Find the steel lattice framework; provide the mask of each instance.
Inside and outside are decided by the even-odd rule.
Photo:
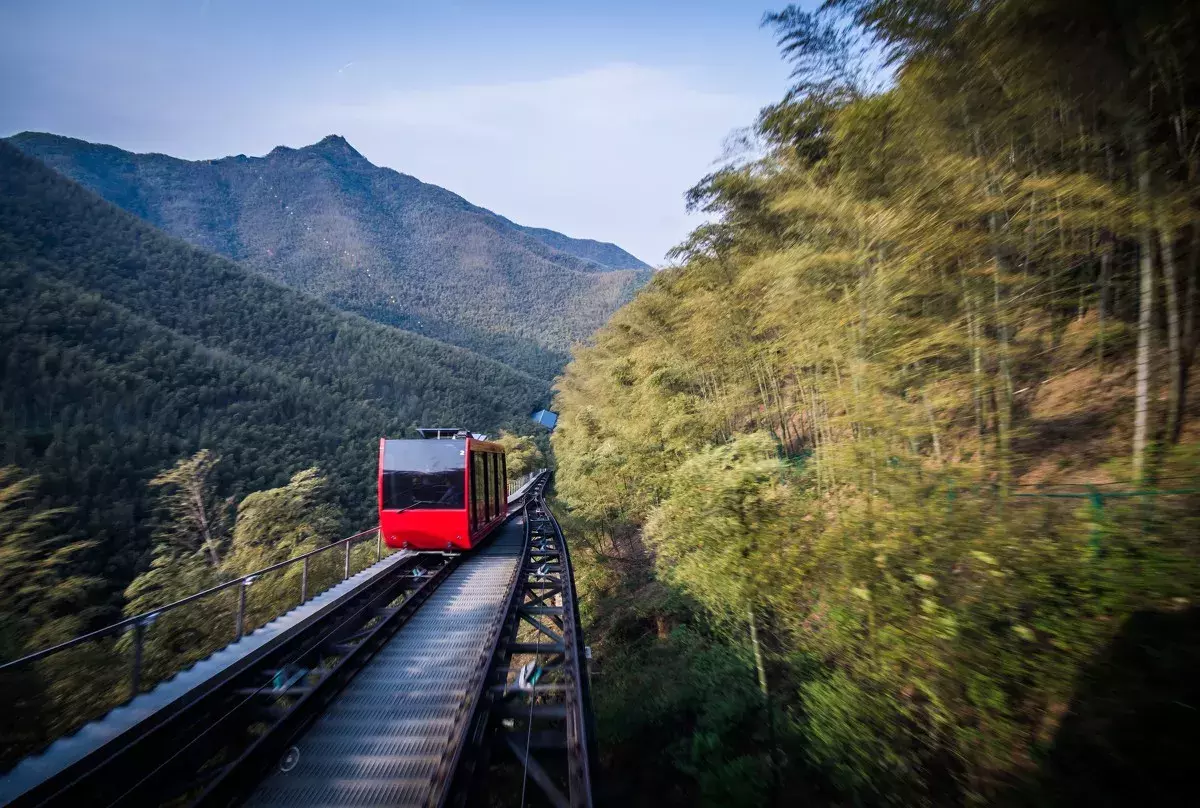
[[[576,808],[592,805],[590,777],[594,754],[587,661],[588,651],[582,640],[569,553],[559,525],[540,496],[527,504],[529,535],[520,573],[485,683],[486,691],[477,711],[464,762],[459,768],[452,795],[457,805],[483,804],[496,767],[515,762],[521,773],[522,791],[532,782],[554,806]]]

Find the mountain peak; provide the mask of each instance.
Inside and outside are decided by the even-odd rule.
[[[316,143],[301,150],[306,150],[331,154],[347,155],[363,159],[361,154],[354,149],[345,138],[337,134],[331,134],[326,136]]]
[[[14,140],[18,147],[168,232],[355,313],[456,344],[548,379],[558,374],[569,346],[585,339],[648,278],[649,268],[619,247],[516,224],[445,189],[373,164],[337,133],[297,147],[279,146],[264,156],[192,162],[114,151],[97,155],[95,148],[81,141]]]

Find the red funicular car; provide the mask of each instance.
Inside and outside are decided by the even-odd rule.
[[[390,547],[423,550],[466,550],[475,546],[503,521],[507,512],[507,484],[504,446],[478,439],[461,429],[421,428],[421,439],[381,439],[380,444],[378,483],[380,526],[385,541]]]

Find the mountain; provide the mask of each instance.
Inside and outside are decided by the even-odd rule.
[[[222,457],[221,488],[231,496],[283,484],[297,470],[316,464],[330,477],[334,494],[355,526],[370,522],[377,438],[400,434],[417,425],[461,425],[485,431],[526,421],[526,414],[548,398],[546,382],[469,351],[350,315],[225,259],[195,249],[101,199],[9,145],[0,142],[0,463],[41,474],[43,505],[67,507],[62,530],[97,542],[85,563],[119,591],[143,561],[153,521],[145,482],[178,460],[206,447]]]
[[[541,241],[552,248],[596,264],[601,268],[608,270],[619,269],[635,269],[648,270],[652,268],[615,244],[587,239],[574,239],[557,232],[543,228],[535,228],[518,225],[505,219],[514,228]]]
[[[15,146],[164,231],[350,311],[462,346],[548,379],[558,372],[572,343],[586,339],[651,276],[650,267],[615,245],[571,238],[552,231],[519,226],[444,189],[369,162],[338,135],[301,149],[277,147],[264,157],[237,156],[208,161],[187,161],[158,154],[134,154],[117,148],[49,134],[23,133],[8,139]]]

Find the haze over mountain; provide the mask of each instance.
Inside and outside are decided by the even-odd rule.
[[[304,149],[277,147],[264,157],[233,156],[211,161],[188,161],[157,154],[136,154],[113,147],[55,135],[25,132],[8,139],[13,145],[161,229],[352,312],[465,347],[548,379],[560,368],[571,344],[587,338],[650,277],[650,267],[614,244],[571,238],[553,231],[518,225],[439,187],[370,163],[341,137],[332,135]]]

